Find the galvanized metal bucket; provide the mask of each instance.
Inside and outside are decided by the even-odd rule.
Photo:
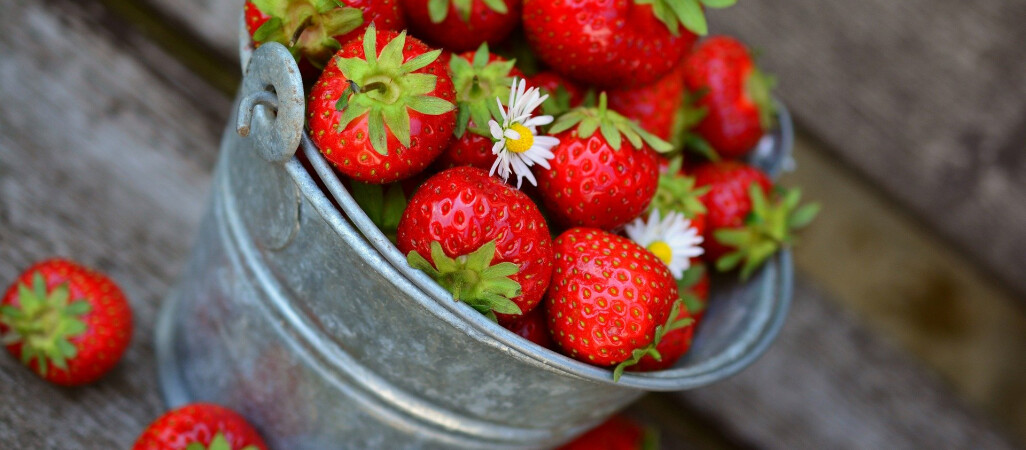
[[[788,312],[792,285],[791,254],[781,251],[747,284],[718,283],[691,351],[673,369],[649,373],[628,373],[614,383],[610,371],[582,363],[527,342],[457,301],[425,275],[409,267],[404,257],[363,213],[303,131],[303,91],[298,70],[284,47],[264,44],[252,55],[236,105],[250,136],[239,137],[234,117],[224,134],[209,207],[182,278],[167,299],[156,330],[160,380],[166,402],[172,407],[191,401],[212,401],[231,407],[253,421],[274,449],[378,448],[544,448],[567,442],[647,392],[692,389],[728,377],[754,361],[774,339]],[[758,163],[775,173],[789,156],[791,124],[781,104],[780,129],[759,152]],[[298,147],[309,166],[293,155]]]

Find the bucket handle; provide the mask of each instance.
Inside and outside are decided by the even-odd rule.
[[[294,57],[282,44],[269,42],[261,45],[254,51],[250,59],[243,79],[236,125],[238,134],[244,138],[254,138],[253,145],[264,159],[273,163],[284,163],[292,158],[301,142],[304,123],[305,100],[302,79]]]

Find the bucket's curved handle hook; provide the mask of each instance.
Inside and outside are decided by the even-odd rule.
[[[241,99],[237,116],[237,131],[241,137],[254,139],[254,146],[263,158],[270,162],[282,163],[292,158],[301,142],[304,123],[305,100],[302,79],[297,65],[291,53],[281,44],[270,42],[262,45],[255,50],[250,58],[242,84]]]

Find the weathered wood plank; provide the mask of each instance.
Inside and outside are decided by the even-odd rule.
[[[793,109],[798,122],[819,137],[845,162],[853,165],[975,260],[981,262],[1026,298],[1026,277],[1021,277],[1026,256],[1026,155],[1023,144],[1026,139],[1026,28],[1026,3],[991,0],[968,2],[957,0],[931,0],[831,2],[795,0],[786,2],[741,2],[734,8],[712,13],[712,30],[737,35],[764,51],[764,65],[779,75],[780,92]]]
[[[859,177],[825,154],[814,150],[816,143],[799,135],[794,152],[801,169],[785,177],[784,182],[803,187],[809,197],[826,205],[815,226],[805,229],[794,258],[806,279],[813,279],[829,293],[829,297],[857,315],[869,329],[909,350],[937,372],[968,402],[991,414],[1012,430],[1017,430],[1020,440],[1026,439],[1026,386],[1021,379],[1026,366],[1026,312],[1015,293],[999,287],[983,269],[972,264],[909,215],[904,209],[861,184]]]
[[[97,385],[80,389],[60,389],[42,382],[6,354],[0,355],[0,440],[4,448],[128,448],[143,427],[163,410],[156,386],[151,329],[157,306],[179,268],[202,207],[221,122],[211,123],[212,111],[229,108],[223,96],[207,94],[210,88],[148,43],[137,40],[122,26],[114,37],[102,13],[70,1],[44,7],[39,2],[0,0],[0,27],[5,30],[0,39],[0,167],[0,279],[9,280],[36,259],[64,254],[109,272],[124,288],[134,308],[135,336],[123,362]]]
[[[791,315],[778,340],[765,356],[741,374],[713,386],[677,394],[681,401],[714,417],[715,423],[740,439],[768,449],[821,448],[837,449],[854,448],[876,449],[931,448],[1014,448],[1013,444],[989,428],[983,420],[949,395],[943,383],[859,325],[812,286],[799,281]]]

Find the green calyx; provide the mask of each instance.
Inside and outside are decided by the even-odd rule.
[[[635,3],[640,5],[647,4],[652,6],[653,13],[657,19],[664,23],[671,33],[679,35],[681,26],[702,37],[708,33],[708,25],[705,17],[704,8],[720,9],[729,7],[735,4],[737,0],[635,0]]]
[[[204,446],[203,444],[196,442],[192,442],[187,445],[186,450],[233,450],[225,435],[219,431],[210,442],[209,446]],[[258,450],[258,447],[254,445],[248,445],[238,450]]]
[[[475,127],[469,130],[483,136],[490,137],[487,126],[492,117],[501,117],[496,98],[506,107],[513,79],[510,73],[515,64],[515,60],[489,62],[491,55],[487,43],[483,43],[475,53],[471,63],[459,55],[451,57],[450,65],[456,90],[457,106],[457,122],[454,133],[458,137],[462,137],[468,129],[471,120]]]
[[[656,193],[648,209],[649,213],[656,208],[664,214],[675,210],[690,219],[707,212],[706,208],[700,198],[710,190],[709,186],[699,188],[695,186],[696,181],[694,177],[685,176],[679,172],[682,165],[682,158],[678,156],[671,159],[666,172],[660,174]]]
[[[687,269],[683,274],[681,278],[677,280],[678,290],[688,312],[693,316],[705,310],[705,304],[695,295],[692,292],[693,287],[699,282],[705,273],[706,269],[704,264],[694,264]]]
[[[88,328],[80,318],[91,311],[91,305],[85,300],[70,300],[67,282],[48,291],[42,273],[37,272],[33,275],[31,287],[23,283],[17,286],[20,306],[6,305],[0,306],[0,322],[8,327],[9,331],[0,338],[0,343],[7,345],[22,343],[21,356],[22,363],[28,365],[34,358],[37,363],[37,370],[42,377],[47,375],[48,361],[59,369],[67,370],[67,361],[77,356],[77,349],[69,340],[74,337],[83,334]]]
[[[439,242],[435,241],[431,243],[431,255],[434,265],[414,250],[407,255],[408,265],[426,273],[452,294],[456,301],[462,301],[493,320],[497,321],[496,313],[519,315],[523,312],[511,299],[521,295],[521,285],[509,277],[519,272],[519,268],[516,264],[505,262],[493,265],[497,242],[493,240],[485,244],[470,254],[451,258],[445,254]]]
[[[618,381],[626,368],[638,364],[645,355],[655,358],[658,362],[662,360],[661,354],[657,351],[657,347],[665,335],[671,331],[684,328],[691,325],[694,321],[689,317],[678,319],[679,312],[684,306],[683,300],[678,299],[673,304],[666,323],[657,326],[655,330],[654,337],[651,343],[643,347],[633,350],[630,358],[614,367],[613,378],[614,382]]]
[[[391,41],[378,53],[376,47],[376,28],[372,26],[366,30],[363,42],[364,58],[337,58],[336,63],[344,76],[349,80],[350,85],[342,94],[335,107],[342,112],[338,126],[339,130],[344,129],[353,120],[366,114],[368,118],[368,131],[373,149],[383,155],[388,155],[386,126],[404,147],[409,147],[411,143],[409,109],[428,115],[439,115],[454,110],[454,105],[448,101],[428,94],[436,89],[437,76],[424,73],[414,73],[435,61],[440,54],[440,50],[430,51],[404,62],[403,51],[406,39],[405,31]]]
[[[700,99],[708,93],[708,89],[703,89],[693,92],[686,92],[684,99],[673,124],[671,135],[671,142],[675,149],[682,149],[698,155],[710,161],[716,162],[721,159],[715,149],[700,135],[692,130],[708,115],[708,109],[703,106],[697,106]]]
[[[354,198],[361,208],[378,228],[394,243],[396,242],[398,225],[407,204],[407,200],[401,184],[397,183],[386,185],[369,184],[352,181],[351,186],[351,191]]]
[[[570,129],[576,126],[578,136],[586,139],[590,137],[598,130],[614,150],[620,150],[622,143],[622,137],[626,137],[631,146],[636,149],[641,149],[644,143],[660,153],[664,153],[674,150],[670,144],[644,130],[639,124],[608,108],[606,92],[601,92],[598,107],[578,107],[560,116],[553,124],[549,131],[550,134],[557,134]]]
[[[777,82],[775,77],[762,71],[758,67],[754,67],[745,82],[745,88],[748,95],[757,106],[759,111],[759,116],[761,128],[765,131],[775,128],[776,110],[771,95],[771,91],[775,87]]]
[[[716,268],[720,271],[729,271],[741,265],[741,279],[746,280],[765,261],[783,246],[793,244],[795,239],[792,233],[805,227],[813,220],[820,210],[820,205],[815,203],[799,206],[801,194],[799,189],[782,190],[775,193],[772,203],[765,195],[757,183],[753,183],[748,189],[753,209],[746,218],[744,227],[718,230],[714,231],[714,237],[718,242],[735,250],[723,256],[716,261]]]
[[[554,92],[547,89],[541,89],[541,95],[549,95],[549,99],[542,104],[541,107],[543,114],[555,117],[559,117],[571,109],[571,96],[568,90],[563,86],[557,86]]]
[[[474,0],[428,0],[428,10],[431,21],[436,24],[442,22],[447,18],[451,4],[456,11],[463,22],[469,22]],[[490,9],[501,14],[508,14],[508,8],[503,0],[480,0]]]
[[[253,33],[253,38],[258,43],[277,42],[286,46],[297,60],[305,58],[318,68],[323,68],[330,58],[341,46],[334,36],[343,35],[361,26],[364,20],[362,11],[357,8],[346,7],[336,0],[252,0],[255,6],[262,12],[271,18]]]

